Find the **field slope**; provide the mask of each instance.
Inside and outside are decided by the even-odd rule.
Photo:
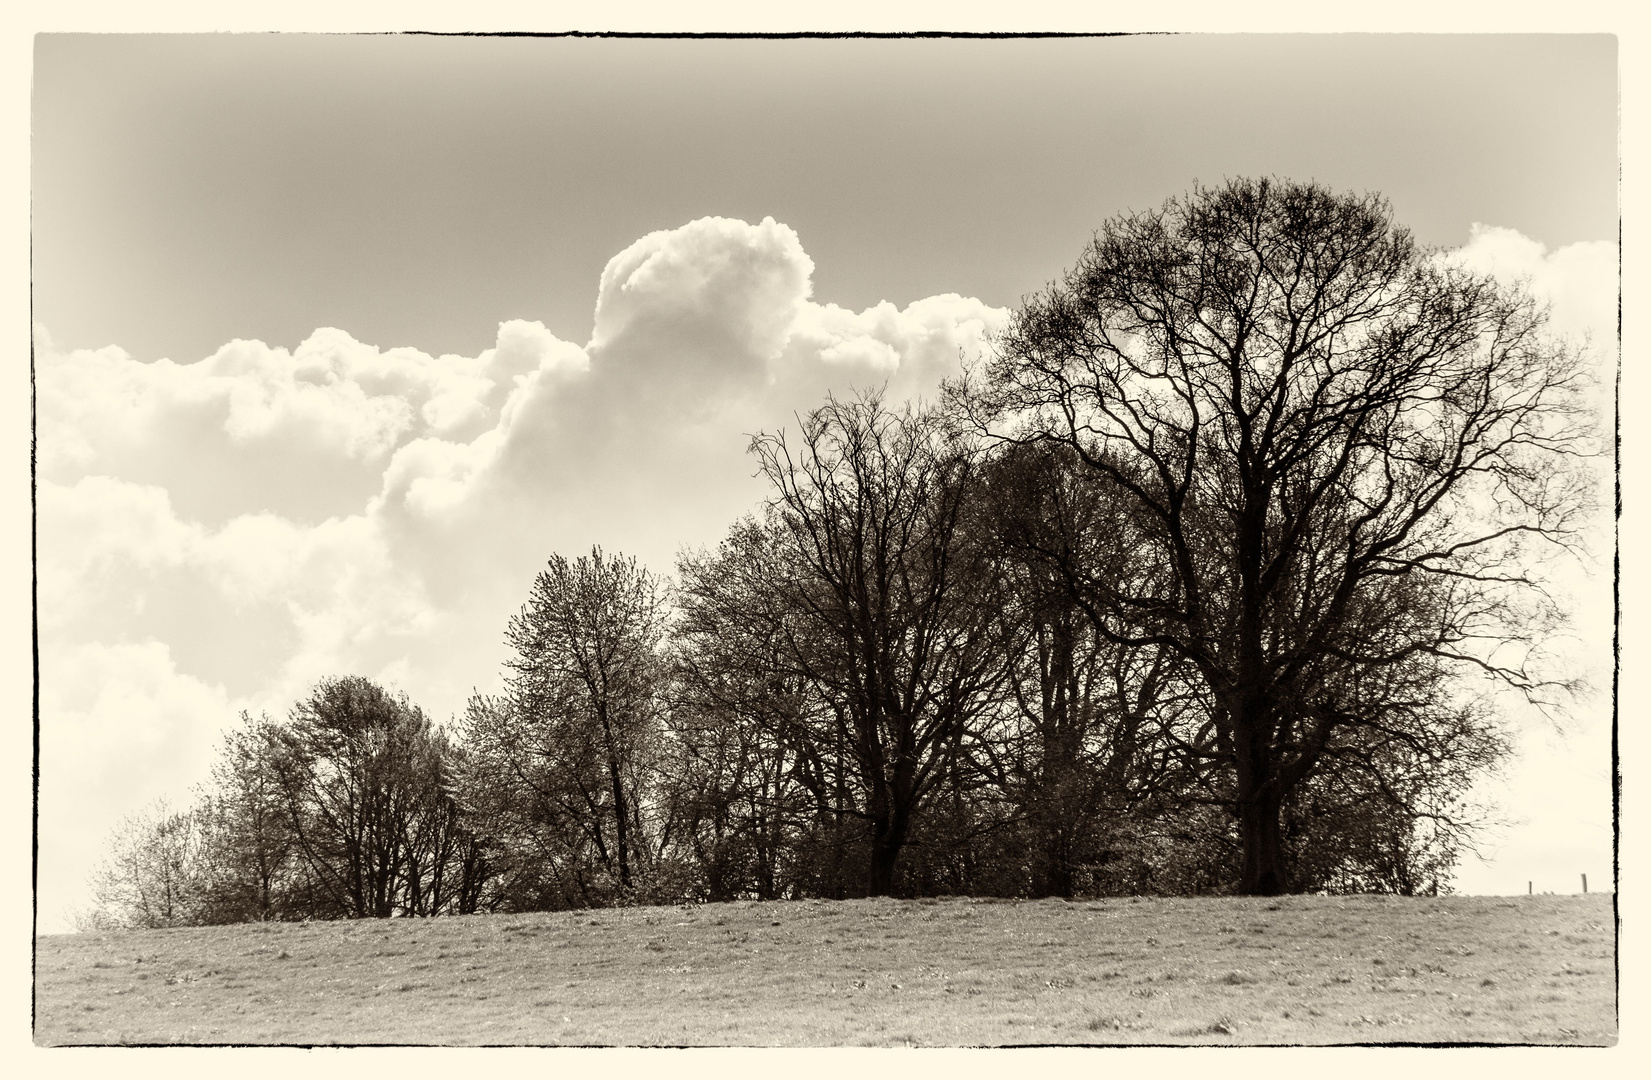
[[[1571,897],[1294,897],[1005,902],[966,899],[771,902],[409,920],[242,926],[38,937],[36,944],[36,1040],[40,1043],[899,1045],[1434,1042],[1612,1044],[1617,1040],[1612,899],[1597,894]]]

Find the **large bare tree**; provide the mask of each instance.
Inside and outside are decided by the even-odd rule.
[[[1229,771],[1243,849],[1241,891],[1268,895],[1292,887],[1280,826],[1281,806],[1349,729],[1363,726],[1419,743],[1440,723],[1459,723],[1461,683],[1434,679],[1432,670],[1481,672],[1540,700],[1555,687],[1531,657],[1556,613],[1532,568],[1543,543],[1571,543],[1590,489],[1574,460],[1591,448],[1578,393],[1586,376],[1580,352],[1545,333],[1545,311],[1527,295],[1417,245],[1381,198],[1274,180],[1234,180],[1104,224],[1065,279],[1025,302],[988,362],[961,385],[957,397],[1000,437],[1063,442],[1137,510],[1134,563],[1099,595],[1097,625],[1117,642],[1171,649],[1198,671],[1211,700],[1212,744]]]

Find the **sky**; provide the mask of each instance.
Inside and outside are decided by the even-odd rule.
[[[668,574],[681,547],[713,544],[763,496],[745,446],[836,391],[887,382],[892,397],[921,396],[985,349],[1021,298],[1061,274],[1103,220],[1231,176],[1269,174],[1382,193],[1420,240],[1529,287],[1551,304],[1555,331],[1585,340],[1605,373],[1616,363],[1617,52],[1610,36],[1177,36],[1004,41],[667,41],[267,35],[147,36],[42,35],[36,39],[30,163],[38,456],[40,737],[38,914],[42,931],[65,930],[113,825],[164,797],[181,806],[207,774],[220,734],[242,710],[280,715],[319,677],[357,672],[398,687],[442,721],[500,683],[504,628],[547,558],[604,546]],[[1597,688],[1556,725],[1508,703],[1520,756],[1480,790],[1506,822],[1457,873],[1465,892],[1573,891],[1610,882],[1610,546],[1601,517],[1593,562],[1554,564],[1555,585],[1577,608],[1575,641],[1555,643]]]

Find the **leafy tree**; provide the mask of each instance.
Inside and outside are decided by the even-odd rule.
[[[417,706],[362,677],[325,679],[292,710],[287,723],[268,730],[268,766],[279,790],[295,850],[305,873],[309,913],[321,917],[378,917],[437,914],[465,892],[464,881],[454,882],[448,872],[457,845],[456,812],[446,774],[447,741]]]
[[[194,810],[203,832],[202,857],[206,867],[208,906],[204,921],[218,923],[279,919],[303,912],[307,907],[298,893],[300,874],[295,857],[297,840],[272,763],[272,749],[276,744],[276,726],[266,716],[255,720],[242,712],[241,726],[225,734],[211,780]]]
[[[84,921],[89,926],[153,927],[306,918],[417,916],[478,910],[494,875],[482,843],[454,796],[457,751],[403,695],[393,695],[364,678],[322,680],[283,723],[242,714],[241,726],[227,733],[208,784],[188,811],[174,812],[164,806],[128,820],[111,839],[111,854],[93,882],[96,906]]]
[[[1573,460],[1589,448],[1578,395],[1584,375],[1579,353],[1544,334],[1544,312],[1528,296],[1419,247],[1379,197],[1337,194],[1315,184],[1238,180],[1105,223],[1066,278],[1024,304],[983,369],[957,389],[956,400],[1003,438],[1062,443],[1139,511],[1134,564],[1095,610],[1098,628],[1117,644],[1168,649],[1197,671],[1212,710],[1209,748],[1229,776],[1242,849],[1241,892],[1266,894],[1292,888],[1281,811],[1345,731],[1382,727],[1404,709],[1379,693],[1384,671],[1484,673],[1542,702],[1553,698],[1534,651],[1557,615],[1531,568],[1541,542],[1569,543],[1588,498]],[[1437,694],[1405,716],[1412,735],[1445,714]]]
[[[632,558],[606,555],[598,548],[574,561],[556,555],[536,578],[527,603],[509,625],[508,640],[512,648],[507,689],[502,698],[473,698],[465,725],[465,743],[471,755],[467,798],[504,852],[518,903],[566,906],[645,897],[660,854],[649,829],[661,730],[659,641],[663,632],[664,602],[660,583]]]

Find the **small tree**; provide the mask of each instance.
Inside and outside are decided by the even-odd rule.
[[[110,852],[91,880],[94,910],[78,920],[88,929],[145,929],[192,925],[201,922],[206,890],[201,859],[201,829],[197,816],[192,811],[174,811],[163,799],[147,811],[127,817],[110,837]]]
[[[1168,648],[1198,672],[1210,698],[1214,750],[1227,771],[1243,849],[1242,892],[1271,894],[1291,887],[1280,811],[1346,729],[1381,725],[1393,712],[1365,694],[1385,669],[1428,667],[1487,674],[1539,701],[1557,687],[1532,660],[1557,613],[1531,568],[1540,542],[1569,543],[1588,494],[1572,462],[1589,448],[1578,396],[1584,374],[1580,354],[1544,334],[1544,313],[1529,296],[1418,247],[1377,196],[1339,195],[1315,184],[1238,180],[1105,223],[1066,278],[1024,304],[989,362],[956,396],[982,424],[1009,440],[1063,442],[1137,510],[1142,527],[1135,565],[1113,592],[1099,625],[1117,643]],[[1425,725],[1432,704],[1409,717]]]

